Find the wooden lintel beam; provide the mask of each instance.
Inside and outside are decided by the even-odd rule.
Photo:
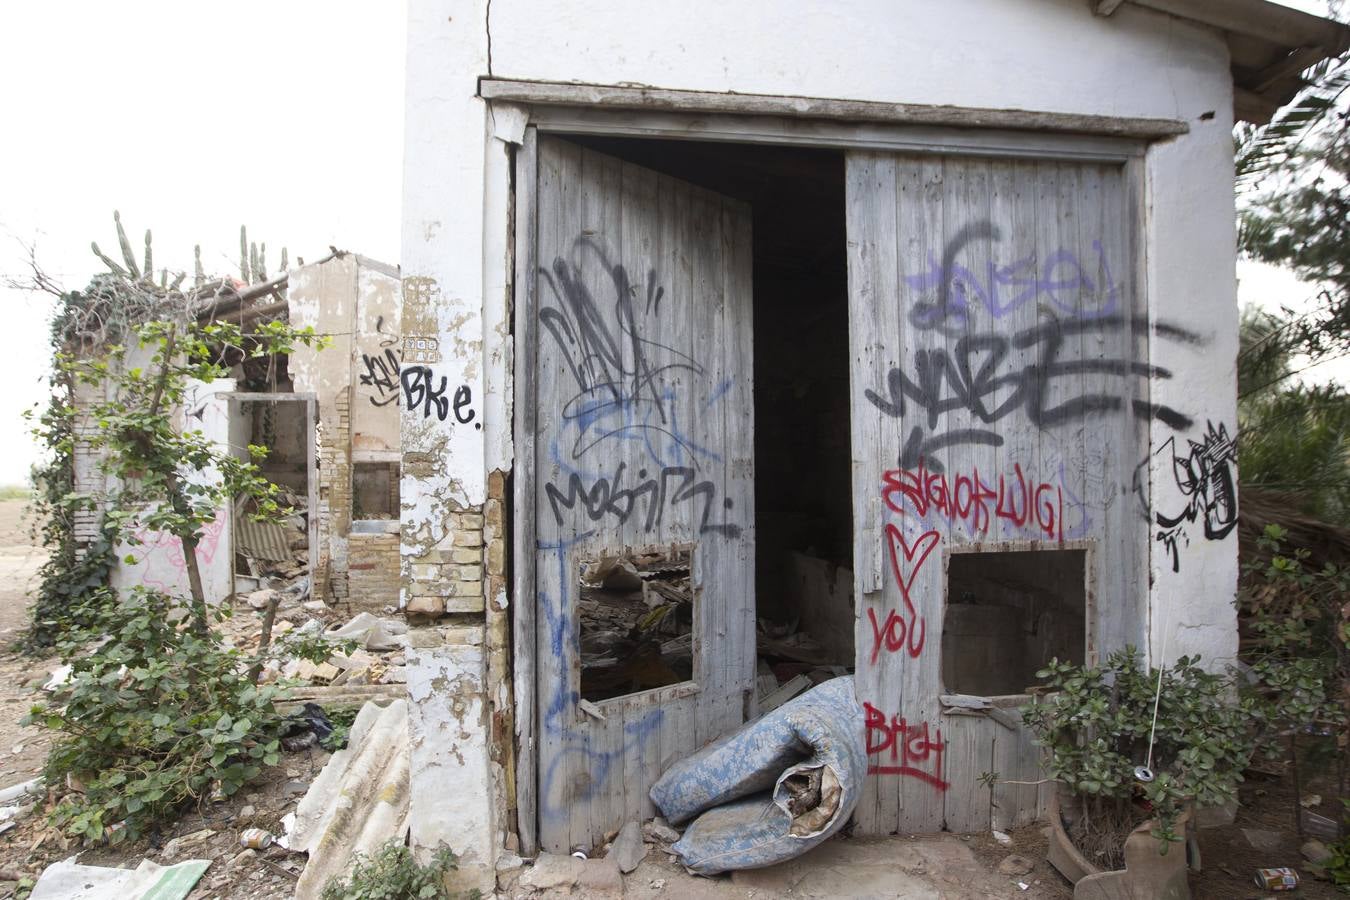
[[[1282,104],[1275,100],[1249,90],[1234,88],[1234,113],[1236,119],[1259,125],[1268,123]]]
[[[1321,48],[1309,47],[1302,47],[1295,50],[1286,57],[1260,70],[1247,86],[1252,91],[1262,93],[1278,82],[1292,76],[1297,76],[1326,57]]]

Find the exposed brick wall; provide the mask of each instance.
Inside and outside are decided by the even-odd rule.
[[[481,613],[484,609],[483,563],[484,559],[483,514],[477,509],[449,513],[450,536],[437,547],[407,558],[407,570],[404,574],[408,600],[406,611],[411,617],[432,618],[448,613]]]
[[[351,516],[350,409],[351,389],[349,385],[336,392],[330,404],[327,397],[320,397],[320,428],[318,454],[319,476],[319,519],[316,570],[320,584],[317,596],[345,600],[349,598],[349,554],[347,533]]]
[[[399,534],[353,534],[348,537],[347,570],[348,603],[354,612],[363,611],[379,613],[387,606],[396,606],[398,602],[400,569]]]

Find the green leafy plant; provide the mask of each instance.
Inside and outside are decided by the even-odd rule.
[[[348,877],[334,876],[322,890],[322,900],[448,900],[454,896],[445,885],[446,875],[457,868],[457,857],[449,848],[443,846],[434,853],[429,864],[419,866],[409,848],[391,839],[370,855],[357,854]],[[475,889],[468,896],[476,899],[481,894]]]
[[[54,551],[30,631],[30,644],[57,647],[72,669],[71,681],[59,695],[34,707],[25,721],[57,733],[45,767],[48,781],[62,795],[51,817],[72,837],[118,841],[137,837],[192,803],[233,794],[278,758],[283,719],[273,705],[280,688],[255,685],[267,647],[252,658],[226,646],[212,626],[229,612],[208,607],[196,554],[201,535],[223,508],[247,506],[256,520],[276,522],[291,512],[279,503],[280,489],[264,478],[258,465],[268,448],[250,445],[242,458],[192,426],[191,403],[197,386],[230,377],[234,367],[268,367],[301,344],[323,348],[327,340],[308,330],[240,311],[235,322],[221,322],[209,315],[222,282],[206,283],[199,267],[194,291],[178,291],[185,276],[154,278],[148,231],[141,267],[118,220],[122,266],[93,248],[110,269],[81,292],[62,293],[53,329],[53,401],[34,429],[53,454],[39,482],[51,521],[44,536]],[[142,587],[116,592],[108,583],[120,547],[131,564],[150,535],[171,537],[181,553],[189,591],[181,597]],[[73,474],[76,447],[97,460],[107,486],[97,497],[76,492]],[[98,540],[80,542],[73,527],[79,513],[101,512]],[[325,659],[332,649],[308,638],[296,652]],[[262,253],[255,250],[241,274],[265,273]],[[234,294],[240,301],[253,289],[263,296],[280,290],[272,280]],[[49,290],[49,283],[35,266],[37,288]]]
[[[1247,564],[1249,582],[1241,597],[1249,612],[1251,628],[1257,640],[1250,668],[1252,709],[1267,734],[1285,733],[1298,728],[1327,725],[1343,728],[1350,719],[1350,583],[1350,572],[1328,562],[1321,570],[1306,567],[1307,550],[1285,548],[1287,533],[1281,526],[1268,525],[1258,543],[1263,557]]]
[[[1053,661],[1037,674],[1053,693],[1023,708],[1023,720],[1047,751],[1045,767],[1079,802],[1074,815],[1090,825],[1095,818],[1127,819],[1131,805],[1140,808],[1156,821],[1155,835],[1166,844],[1181,839],[1176,830],[1177,819],[1187,804],[1220,805],[1234,800],[1252,749],[1247,727],[1247,709],[1231,700],[1231,684],[1223,677],[1202,671],[1197,657],[1183,657],[1161,672],[1161,690],[1158,694],[1159,670],[1144,668],[1138,650],[1128,648],[1111,655],[1102,667],[1081,667]],[[1151,763],[1154,779],[1143,784],[1136,779],[1135,769],[1149,761],[1150,734],[1153,738]],[[1157,722],[1154,728],[1155,695]]]
[[[337,708],[326,711],[333,729],[331,734],[320,742],[321,747],[331,753],[346,748],[349,739],[351,727],[359,710],[353,707],[347,708]]]
[[[72,836],[117,841],[136,838],[191,803],[212,795],[229,796],[258,774],[262,766],[277,764],[282,718],[273,705],[280,688],[254,685],[246,676],[248,658],[223,646],[213,629],[201,634],[181,624],[187,612],[182,602],[152,589],[132,588],[117,602],[91,602],[88,629],[73,635],[61,647],[73,658],[70,684],[58,696],[33,708],[24,721],[57,733],[44,770],[49,783],[73,786],[54,810],[54,821]],[[107,638],[94,652],[81,652],[85,640],[97,633]]]
[[[1257,557],[1247,563],[1241,596],[1252,638],[1244,656],[1249,665],[1245,693],[1262,751],[1269,757],[1289,755],[1298,793],[1299,760],[1302,755],[1324,772],[1336,771],[1335,788],[1342,801],[1347,797],[1346,755],[1350,748],[1350,571],[1327,561],[1320,569],[1308,564],[1310,553],[1304,548],[1288,549],[1288,531],[1270,524],[1257,543]],[[1293,812],[1300,822],[1303,812],[1295,805]],[[1350,818],[1342,808],[1343,827]]]

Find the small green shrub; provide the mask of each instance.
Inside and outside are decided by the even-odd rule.
[[[1152,762],[1154,781],[1137,786],[1134,769],[1147,761],[1159,670],[1145,668],[1136,648],[1111,654],[1105,666],[1090,668],[1054,662],[1036,674],[1054,691],[1043,701],[1023,707],[1023,720],[1047,751],[1047,774],[1065,784],[1082,802],[1083,817],[1128,809],[1138,788],[1158,824],[1155,835],[1165,842],[1181,840],[1174,826],[1184,807],[1193,801],[1203,805],[1221,805],[1233,801],[1252,752],[1247,705],[1231,701],[1232,688],[1226,679],[1199,669],[1197,657],[1182,657],[1163,671]]]
[[[445,884],[445,875],[457,868],[457,857],[447,846],[439,848],[428,865],[422,866],[416,862],[410,849],[397,841],[391,839],[370,855],[357,854],[347,878],[335,877],[323,888],[321,900],[451,900],[452,896]],[[470,892],[469,898],[479,898],[479,891]]]
[[[49,785],[63,785],[68,777],[83,788],[68,792],[53,812],[53,821],[70,835],[91,840],[106,836],[112,842],[136,838],[191,804],[215,793],[229,796],[279,758],[280,715],[273,704],[281,688],[253,685],[246,675],[250,658],[223,646],[214,629],[201,634],[185,626],[187,603],[145,588],[133,588],[119,602],[113,597],[94,598],[87,606],[89,627],[71,634],[61,648],[73,667],[71,682],[55,698],[34,706],[24,721],[57,733],[44,770]],[[107,638],[88,653],[78,649],[94,634]]]

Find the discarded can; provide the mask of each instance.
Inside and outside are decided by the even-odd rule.
[[[1151,783],[1156,778],[1151,769],[1145,766],[1139,766],[1134,769],[1134,776],[1135,780],[1141,783]]]
[[[275,836],[263,828],[249,828],[240,833],[240,845],[245,848],[256,850],[265,850],[275,841]]]
[[[1257,886],[1270,891],[1291,891],[1297,888],[1300,880],[1298,874],[1294,869],[1287,867],[1257,869],[1254,881]]]

